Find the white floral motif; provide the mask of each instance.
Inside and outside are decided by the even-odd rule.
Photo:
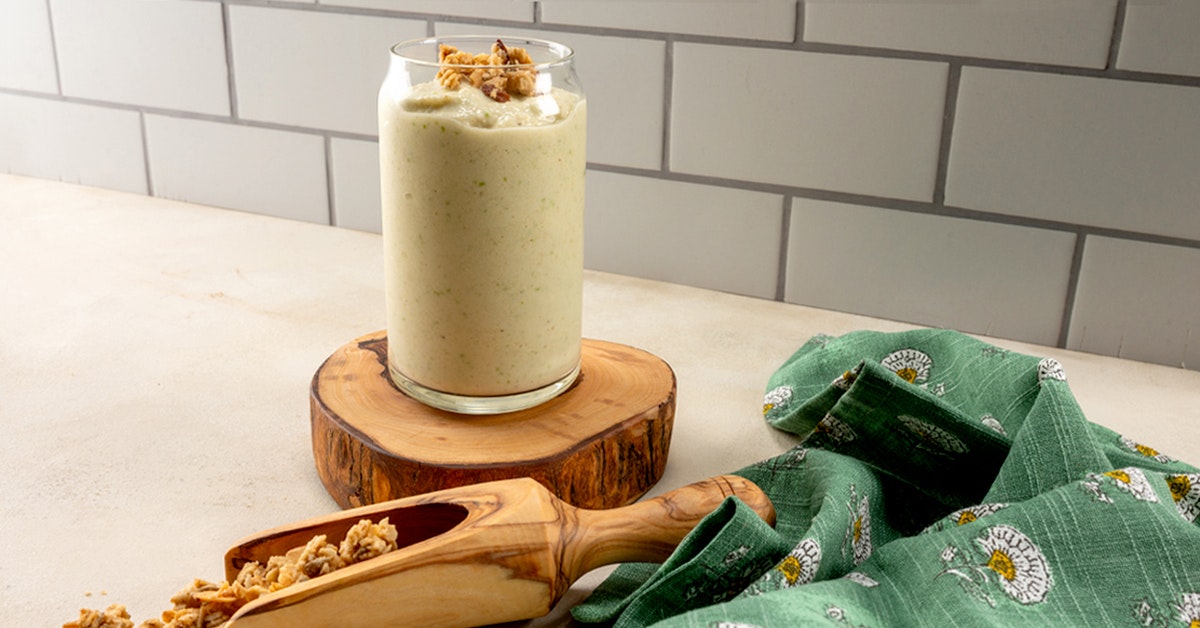
[[[763,415],[767,415],[777,408],[781,409],[786,408],[792,397],[793,391],[790,386],[783,385],[775,388],[768,392],[765,396],[763,404]]]
[[[1037,374],[1038,382],[1042,383],[1048,380],[1066,381],[1066,375],[1061,363],[1054,359],[1050,358],[1044,358],[1039,362]]]
[[[892,352],[881,360],[881,365],[890,370],[909,383],[920,384],[928,380],[930,370],[933,365],[932,359],[925,353],[910,347]]]
[[[1102,475],[1113,479],[1118,488],[1130,494],[1138,500],[1153,503],[1157,503],[1159,499],[1157,494],[1141,469],[1130,467],[1107,472]]]
[[[1023,605],[1037,604],[1045,600],[1053,584],[1050,566],[1041,550],[1027,537],[1012,526],[1002,524],[987,528],[975,541],[983,557],[983,564],[973,563],[968,556],[966,564],[958,565],[949,564],[958,557],[957,551],[951,552],[943,550],[942,558],[947,567],[938,576],[950,574],[958,577],[965,591],[995,607],[996,603],[986,588],[991,586],[992,578],[1009,598]]]
[[[709,628],[762,628],[755,624],[750,624],[737,622],[721,621],[709,623]]]
[[[818,542],[807,537],[799,543],[775,568],[785,576],[783,586],[786,588],[811,583],[814,579],[821,560],[821,549]]]
[[[942,519],[926,528],[923,532],[942,531],[949,525],[958,526],[966,525],[986,516],[993,514],[1007,507],[1006,503],[995,502],[979,504],[954,511]]]
[[[1189,522],[1196,522],[1200,515],[1200,474],[1180,474],[1166,477],[1172,498],[1175,502],[1177,509],[1182,517]]]
[[[1173,604],[1172,608],[1178,613],[1177,617],[1184,625],[1193,628],[1200,626],[1200,593],[1194,592],[1182,594],[1180,604]]]
[[[966,453],[969,449],[966,444],[949,432],[926,421],[907,415],[898,415],[898,420],[905,425],[912,434],[916,435],[923,445],[927,445],[946,453],[959,454]]]
[[[843,444],[855,440],[857,436],[856,432],[849,425],[830,414],[826,414],[824,418],[820,421],[814,429],[814,434],[822,434],[835,444]]]
[[[834,379],[831,383],[833,386],[843,390],[848,390],[857,378],[858,372],[858,367],[852,370],[846,371],[840,376]]]
[[[868,496],[864,494],[860,499],[857,494],[856,485],[850,484],[851,501],[847,505],[850,515],[850,521],[843,542],[842,550],[844,555],[848,544],[851,548],[855,565],[859,564],[871,556],[873,549],[871,538],[871,520]]]
[[[1153,459],[1159,462],[1167,463],[1174,462],[1174,458],[1161,453],[1154,449],[1145,445],[1139,443],[1125,436],[1121,436],[1119,440],[1122,446],[1131,451]]]
[[[1000,422],[991,414],[985,414],[980,419],[981,423],[985,426],[1002,435],[1007,435],[1005,430]]]
[[[846,574],[845,578],[862,586],[868,588],[873,588],[879,586],[878,582],[869,576],[861,572],[853,571]]]

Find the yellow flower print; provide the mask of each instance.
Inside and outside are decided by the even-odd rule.
[[[997,605],[989,590],[995,582],[1009,598],[1023,605],[1037,604],[1045,600],[1053,584],[1050,566],[1043,553],[1029,538],[1012,526],[1002,524],[987,528],[975,541],[980,557],[974,559],[965,552],[961,556],[954,546],[949,546],[941,553],[941,558],[948,567],[937,575],[953,575],[959,578],[960,585],[970,594],[985,601],[992,606]]]
[[[855,566],[869,558],[873,551],[873,547],[871,539],[871,520],[868,496],[864,494],[859,500],[855,484],[850,485],[851,500],[847,505],[850,515],[850,521],[843,542],[842,552],[844,556],[848,545],[852,552]]]
[[[1179,474],[1166,477],[1171,496],[1181,516],[1186,520],[1195,523],[1200,516],[1200,474]]]
[[[890,370],[906,381],[913,384],[919,384],[927,381],[933,361],[927,354],[915,349],[907,348],[892,352],[881,360],[881,365]]]
[[[821,547],[815,540],[805,538],[779,564],[776,569],[784,575],[784,588],[811,583],[814,579],[821,560]]]
[[[1120,444],[1126,449],[1157,461],[1165,463],[1175,462],[1175,459],[1159,452],[1155,449],[1137,442],[1122,435],[1119,439]]]
[[[1102,474],[1114,480],[1118,488],[1130,494],[1140,501],[1155,503],[1159,501],[1157,494],[1141,469],[1131,467],[1118,469]]]
[[[765,395],[763,406],[763,415],[767,416],[778,408],[781,410],[786,408],[792,397],[793,392],[791,387],[785,385],[774,388]]]
[[[1177,613],[1177,617],[1182,623],[1190,628],[1200,628],[1200,593],[1193,592],[1181,595],[1181,603],[1171,605]]]

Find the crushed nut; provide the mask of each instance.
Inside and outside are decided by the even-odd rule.
[[[397,529],[384,518],[377,524],[363,518],[347,531],[346,536],[339,545],[329,544],[325,535],[314,536],[305,546],[293,548],[283,556],[271,556],[265,565],[255,562],[246,563],[232,582],[215,583],[198,579],[169,598],[173,608],[162,613],[161,618],[144,621],[138,628],[220,628],[242,607],[264,595],[287,587],[387,553],[397,548]],[[62,628],[135,628],[124,605],[114,604],[104,611],[82,609],[78,620],[64,624]]]
[[[529,67],[534,63],[525,49],[517,47],[509,48],[498,38],[488,53],[471,54],[445,44],[439,45],[439,62],[442,66],[437,73],[437,79],[441,85],[449,89],[459,89],[465,81],[497,102],[508,102],[513,94],[528,96],[535,94],[537,71]]]

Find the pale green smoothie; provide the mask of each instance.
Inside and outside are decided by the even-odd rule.
[[[451,90],[430,82],[400,95],[383,88],[380,94],[380,147],[390,373],[438,391],[465,396],[511,395],[544,387],[571,374],[580,363],[582,257],[586,121],[585,102],[577,95],[555,88],[548,94],[495,102],[470,85]]]

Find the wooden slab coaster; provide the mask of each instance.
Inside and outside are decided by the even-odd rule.
[[[665,468],[674,419],[676,384],[674,373],[665,360],[630,346],[589,339],[583,340],[581,374],[574,386],[558,397],[531,409],[497,415],[462,415],[427,407],[397,390],[386,373],[386,332],[380,331],[359,338],[337,349],[315,373],[310,392],[313,449],[317,470],[327,490],[344,509],[478,482],[532,476],[565,502],[581,508],[612,508],[633,502],[657,483]]]

